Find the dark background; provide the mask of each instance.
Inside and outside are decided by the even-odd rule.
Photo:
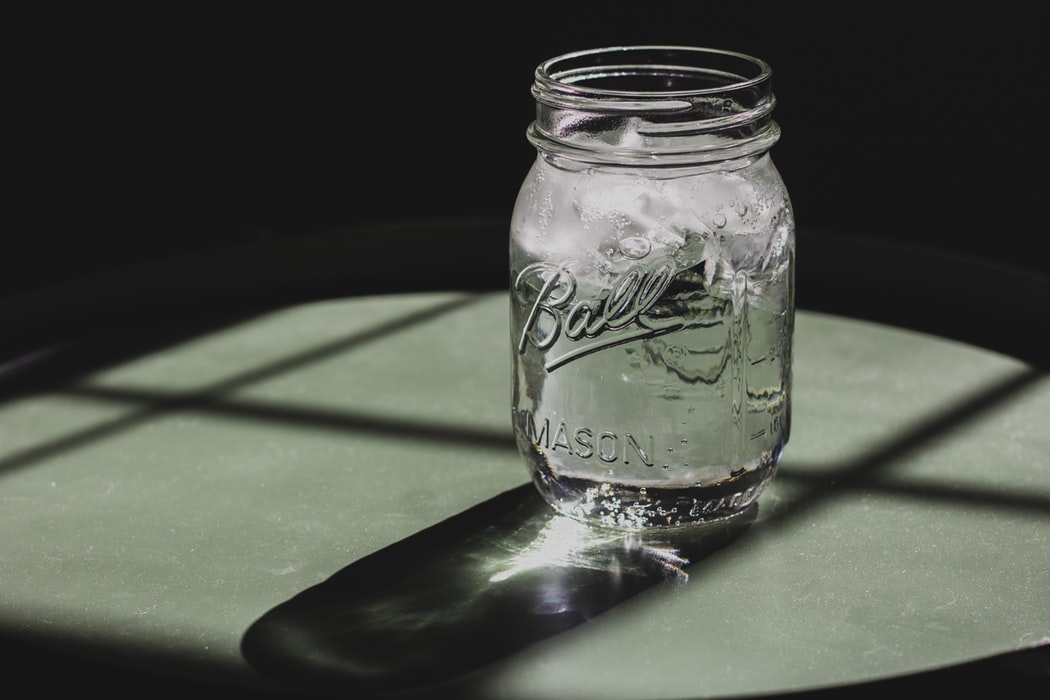
[[[146,261],[187,259],[186,276],[195,275],[192,261],[221,248],[268,245],[366,222],[445,217],[509,217],[517,188],[535,154],[523,135],[534,109],[529,89],[535,64],[561,52],[614,44],[649,43],[706,45],[752,53],[772,64],[782,138],[772,153],[794,199],[802,262],[809,231],[853,233],[948,249],[986,261],[1044,271],[1038,248],[1045,243],[1046,63],[1041,45],[1044,27],[1036,4],[945,4],[937,11],[917,3],[782,3],[677,2],[567,5],[350,4],[235,3],[57,7],[9,18],[7,29],[13,40],[4,110],[15,124],[6,131],[10,154],[0,300],[72,279],[109,274]],[[995,285],[995,280],[959,280],[966,294]],[[346,274],[376,261],[347,252]],[[896,260],[879,261],[891,279]]]

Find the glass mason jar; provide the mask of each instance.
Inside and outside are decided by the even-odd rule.
[[[526,134],[538,154],[522,185],[513,210],[510,236],[511,334],[513,361],[512,417],[518,448],[541,495],[561,513],[583,521],[624,530],[681,527],[724,520],[745,511],[772,479],[789,436],[794,314],[794,220],[788,192],[768,153],[781,134],[771,115],[774,105],[770,67],[759,59],[733,52],[696,47],[630,46],[581,51],[556,57],[537,66],[532,90],[537,113]]]

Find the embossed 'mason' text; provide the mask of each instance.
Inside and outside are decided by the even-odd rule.
[[[564,421],[552,424],[547,417],[538,423],[532,411],[524,410],[519,413],[524,435],[533,445],[546,451],[555,452],[562,450],[581,459],[597,459],[606,463],[621,462],[628,465],[635,461],[650,467],[654,466],[654,440],[652,435],[640,442],[632,433],[624,433],[622,437],[614,431],[597,431],[587,427],[570,428]]]

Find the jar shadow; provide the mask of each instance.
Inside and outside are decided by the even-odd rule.
[[[582,624],[656,584],[684,585],[689,579],[685,569],[731,543],[756,519],[757,503],[733,520],[696,529],[640,535],[595,528],[557,514],[538,496],[532,484],[524,484],[353,563],[322,582],[267,612],[247,630],[241,646],[245,660],[268,679],[307,691],[403,691],[441,684],[488,665],[531,645]]]

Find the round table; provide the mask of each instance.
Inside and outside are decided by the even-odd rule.
[[[136,300],[94,282],[94,297],[47,297],[6,309],[9,323],[26,329],[23,346],[5,359],[0,382],[0,636],[23,676],[44,688],[149,687],[196,693],[250,689],[264,695],[335,693],[401,697],[466,696],[513,698],[716,698],[871,692],[952,681],[972,688],[976,679],[1045,686],[1050,625],[1050,374],[1031,360],[941,335],[801,304],[795,334],[794,428],[777,477],[750,512],[735,522],[690,533],[641,536],[592,529],[555,515],[536,495],[514,446],[509,417],[508,299],[497,283],[459,289],[444,275],[434,289],[320,289],[276,300],[255,283],[256,302],[209,313],[161,284]],[[89,300],[121,313],[76,314]]]

